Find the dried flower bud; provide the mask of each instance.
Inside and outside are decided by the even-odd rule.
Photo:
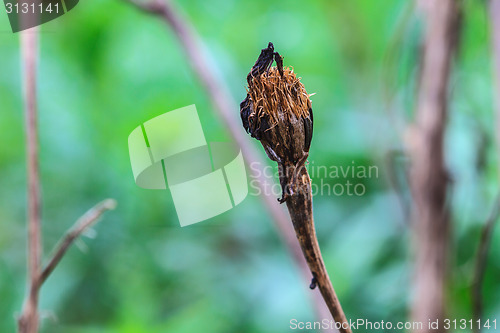
[[[248,91],[246,98],[240,105],[240,113],[244,128],[255,138],[260,141],[270,159],[286,167],[290,165],[297,167],[306,161],[311,143],[313,128],[313,118],[311,102],[304,86],[296,76],[292,69],[283,66],[282,57],[274,49],[273,43],[269,43],[268,47],[262,50],[260,55],[247,77]],[[276,61],[277,67],[271,67],[274,59]]]
[[[312,199],[311,182],[307,169],[303,166],[308,156],[313,130],[313,116],[310,99],[303,85],[290,68],[283,68],[283,58],[274,49],[273,43],[269,43],[268,47],[262,50],[260,55],[247,77],[248,87],[248,92],[246,97],[240,105],[240,113],[244,127],[252,136],[260,141],[270,159],[277,162],[282,193],[282,198],[277,200],[281,203],[286,202],[298,241],[313,276],[310,286],[311,290],[318,287],[336,323],[340,323],[343,328],[348,322],[339,302],[331,283],[322,258],[315,232],[312,208]],[[339,330],[344,333],[351,333],[350,328]],[[277,67],[270,67],[275,60]]]

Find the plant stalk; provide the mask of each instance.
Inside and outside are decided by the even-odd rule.
[[[312,202],[311,181],[307,169],[303,164],[299,166],[290,166],[286,168],[281,164],[279,164],[280,181],[283,187],[293,185],[294,189],[288,196],[285,201],[302,251],[313,277],[313,282],[311,288],[316,284],[336,323],[343,327],[338,330],[342,333],[352,333],[347,319],[331,282],[322,257],[318,242],[314,225]],[[296,178],[293,182],[289,181]]]

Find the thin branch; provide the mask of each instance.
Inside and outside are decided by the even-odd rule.
[[[251,144],[243,131],[239,122],[235,116],[238,112],[239,106],[231,96],[227,87],[216,75],[203,55],[198,36],[191,24],[180,15],[172,5],[170,1],[153,0],[146,2],[127,0],[138,8],[160,18],[172,29],[186,53],[189,63],[210,97],[213,107],[227,127],[232,137],[241,149],[247,164],[253,164],[250,170],[259,187],[264,204],[270,213],[272,217],[279,234],[298,265],[304,278],[308,285],[311,278],[308,266],[296,241],[294,231],[284,210],[276,204],[276,199],[269,190],[270,186],[274,181],[263,172],[256,172],[255,164],[260,169],[267,165],[256,150]],[[314,305],[319,319],[327,318],[330,314],[323,302],[319,293],[314,293]]]
[[[33,287],[33,291],[37,296],[43,284],[54,270],[65,254],[73,242],[86,230],[96,223],[103,213],[109,210],[113,210],[116,206],[116,201],[112,199],[106,199],[90,209],[76,221],[74,225],[66,232],[56,247],[52,256],[45,267],[34,279]],[[18,323],[18,333],[37,333],[39,320],[38,315],[37,306],[33,307],[28,300],[23,309],[23,312],[19,318]]]
[[[43,270],[39,277],[39,282],[40,286],[45,282],[48,277],[53,271],[75,239],[76,239],[87,229],[97,222],[101,215],[108,210],[113,210],[116,206],[116,201],[112,199],[106,199],[90,209],[75,222],[75,223],[66,233],[55,250],[53,255]]]
[[[38,315],[38,295],[39,293],[38,278],[40,271],[40,266],[42,249],[41,238],[41,200],[38,157],[37,101],[37,95],[36,91],[37,77],[38,37],[38,28],[36,27],[31,29],[21,32],[21,48],[22,60],[24,71],[24,99],[26,119],[27,170],[28,184],[28,265],[29,293],[25,302],[22,315],[19,319],[20,332],[27,333],[37,333],[39,322]]]
[[[488,255],[495,224],[499,217],[500,213],[500,193],[494,203],[493,208],[483,228],[477,252],[475,267],[471,291],[472,292],[473,314],[473,319],[474,323],[478,322],[482,317],[483,307],[483,297],[482,290],[484,275],[486,270]],[[474,332],[480,332],[480,328],[478,325],[474,325]]]
[[[68,232],[45,269],[41,272],[41,258],[43,250],[41,240],[41,199],[39,169],[39,152],[37,118],[37,68],[39,31],[38,26],[21,32],[21,50],[24,73],[24,94],[26,122],[27,167],[28,189],[28,273],[29,284],[28,293],[24,303],[22,312],[18,319],[18,333],[37,333],[39,328],[39,317],[38,308],[39,292],[42,285],[61,259],[72,242],[85,230],[93,224],[104,211],[115,208],[116,204],[114,200],[108,199],[99,204],[82,216]]]
[[[408,134],[408,142],[411,159],[410,183],[414,202],[414,210],[412,216],[412,224],[415,231],[416,259],[414,278],[415,297],[412,310],[412,319],[417,322],[426,323],[430,320],[443,320],[445,315],[445,283],[447,276],[449,237],[451,224],[447,204],[447,195],[449,179],[445,164],[444,149],[444,138],[448,108],[448,86],[454,52],[456,47],[460,18],[457,0],[441,0],[437,1],[419,0],[419,6],[422,10],[426,25],[415,123]],[[433,331],[426,326],[421,332]],[[443,331],[441,326],[439,331]]]

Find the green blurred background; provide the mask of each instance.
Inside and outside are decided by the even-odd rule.
[[[42,26],[39,75],[39,116],[43,194],[43,241],[46,257],[63,232],[88,208],[108,196],[119,202],[117,210],[106,214],[96,228],[96,238],[85,238],[72,248],[41,290],[42,332],[121,332],[287,332],[292,318],[302,321],[315,319],[307,285],[284,247],[258,197],[250,196],[233,210],[198,224],[180,228],[169,191],[142,190],[134,184],[126,143],[129,133],[142,122],[168,111],[195,103],[208,141],[231,141],[230,137],[192,71],[174,35],[163,23],[120,0],[83,1],[68,14]],[[378,166],[379,178],[353,180],[366,186],[365,196],[318,195],[313,198],[317,231],[325,262],[348,317],[380,321],[407,320],[411,298],[412,266],[411,236],[406,213],[409,195],[404,175],[408,162],[402,153],[404,128],[412,118],[423,24],[415,16],[410,0],[288,1],[186,0],[175,4],[200,33],[211,65],[231,89],[232,96],[239,101],[245,97],[245,77],[260,51],[270,40],[299,75],[312,97],[315,121],[315,131],[309,161],[315,165],[338,166]],[[498,161],[494,145],[493,94],[487,8],[482,0],[463,0],[465,12],[461,46],[449,87],[452,98],[446,141],[446,155],[453,180],[451,195],[453,226],[452,268],[448,290],[450,317],[471,319],[470,285],[480,230],[487,218],[498,189]],[[26,249],[26,175],[19,35],[11,33],[7,16],[3,11],[0,22],[0,332],[13,332],[25,293]],[[500,227],[495,230],[485,278],[485,318],[500,320]],[[347,179],[323,179],[332,186]],[[251,141],[264,154],[257,141]]]

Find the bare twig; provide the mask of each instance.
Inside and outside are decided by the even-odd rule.
[[[24,69],[24,99],[26,119],[27,170],[28,175],[28,274],[29,282],[28,293],[19,322],[19,330],[23,333],[37,333],[39,322],[38,315],[38,298],[39,290],[38,279],[40,272],[40,266],[42,249],[41,238],[41,221],[40,217],[41,203],[40,186],[38,162],[38,143],[36,90],[36,86],[38,47],[38,28],[37,27],[21,32],[21,37],[22,61]]]
[[[24,70],[24,94],[26,121],[26,128],[28,195],[28,275],[29,282],[28,293],[24,303],[22,312],[18,319],[18,333],[37,333],[39,328],[39,319],[38,306],[39,292],[42,285],[61,259],[72,242],[86,229],[94,223],[105,210],[113,209],[117,203],[113,200],[108,199],[100,203],[83,215],[67,233],[54,255],[45,269],[41,272],[41,257],[43,251],[41,241],[41,200],[39,171],[37,113],[37,69],[38,47],[38,26],[21,32],[22,61]]]
[[[293,229],[285,212],[276,203],[276,199],[268,189],[265,184],[272,184],[273,180],[267,177],[264,172],[255,172],[255,170],[263,168],[266,164],[255,149],[249,142],[238,121],[235,116],[240,108],[231,96],[227,87],[213,72],[203,54],[198,37],[194,29],[187,20],[183,19],[169,1],[154,0],[143,2],[126,0],[142,10],[159,17],[172,29],[182,46],[189,62],[195,73],[199,78],[211,100],[214,107],[229,130],[233,138],[241,149],[247,164],[253,164],[250,170],[260,189],[262,199],[272,217],[279,234],[301,270],[303,277],[307,282],[311,278],[308,266],[302,255],[301,250],[296,241]],[[314,303],[318,318],[327,318],[330,314],[318,293],[314,293]]]
[[[112,210],[116,207],[116,201],[112,199],[106,199],[90,209],[76,221],[74,225],[66,233],[55,250],[53,255],[41,273],[39,279],[39,284],[42,285],[60,261],[74,240],[80,236],[83,232],[94,224],[105,211]]]
[[[95,223],[106,210],[113,210],[116,206],[116,201],[112,199],[106,199],[90,209],[76,221],[74,225],[66,232],[54,251],[54,253],[43,270],[38,273],[34,279],[34,292],[38,295],[39,291],[44,283],[63,257],[70,246],[81,234]],[[18,321],[18,333],[34,333],[38,332],[38,314],[37,305],[36,303],[34,309],[25,305],[23,312]],[[33,326],[35,323],[37,326]]]
[[[448,180],[443,149],[443,143],[448,105],[447,91],[453,56],[456,45],[459,22],[459,12],[456,0],[445,0],[435,1],[421,0],[426,26],[425,38],[415,124],[409,133],[408,141],[412,164],[410,178],[412,193],[415,204],[412,221],[416,238],[415,297],[412,310],[413,321],[425,323],[438,319],[441,323],[445,313],[445,282],[447,275],[448,255],[450,224],[447,203]],[[424,325],[422,332],[433,331]],[[440,327],[438,331],[442,332],[444,328]]]
[[[488,254],[495,224],[499,217],[500,213],[500,193],[494,203],[493,208],[482,230],[481,236],[477,251],[476,258],[473,280],[471,287],[473,310],[473,320],[475,324],[482,318],[483,306],[483,297],[482,290],[483,280],[487,264]],[[474,325],[474,332],[480,332],[480,328],[479,325]]]

